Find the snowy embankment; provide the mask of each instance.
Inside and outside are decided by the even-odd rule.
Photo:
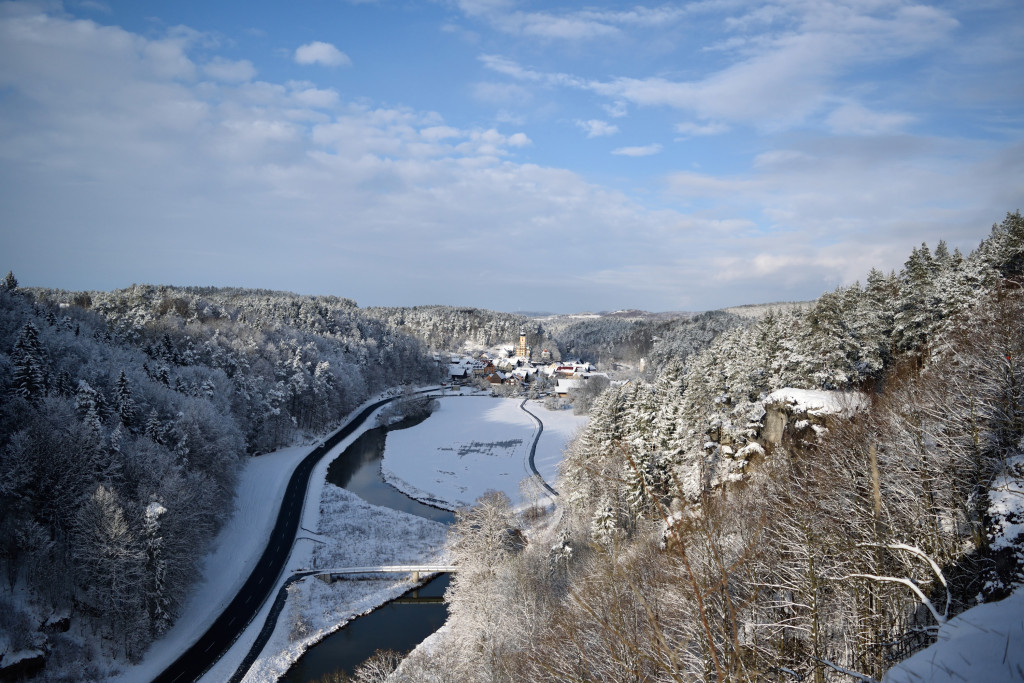
[[[234,510],[214,540],[201,568],[201,574],[172,628],[150,646],[139,664],[126,666],[111,681],[122,682],[152,680],[204,633],[235,596],[259,560],[274,526],[287,483],[295,469],[313,446],[306,444],[247,459],[240,470]],[[327,465],[367,429],[375,426],[372,417],[361,428],[344,440],[322,459],[311,478],[306,500],[302,525],[307,529],[318,528],[319,504]],[[205,681],[226,681],[247,652],[270,608],[271,598],[234,646],[207,675]],[[295,544],[284,575],[289,575],[304,563],[308,567],[314,543],[309,540]],[[350,414],[357,415],[362,409],[389,394],[385,393],[368,400]]]
[[[980,604],[956,616],[940,627],[937,642],[893,667],[883,678],[883,683],[960,683],[967,681],[998,683],[1024,680],[1024,584],[1020,583],[1024,577],[1017,575],[1017,589],[1008,597],[998,602]],[[989,517],[993,523],[992,550],[1010,550],[1018,555],[1016,566],[1020,567],[1024,558],[1024,453],[1009,459],[1004,472],[993,484],[989,492]]]
[[[492,490],[504,492],[513,501],[523,503],[540,491],[522,491],[521,483],[532,475],[528,459],[537,428],[531,416],[520,408],[523,399],[480,397],[440,399],[438,409],[428,420],[414,428],[389,434],[381,471],[385,480],[407,495],[428,504],[451,510],[470,505],[485,492]],[[554,484],[563,449],[588,418],[573,415],[570,410],[549,411],[538,401],[527,402],[527,408],[543,422],[544,429],[537,447],[535,464],[542,477],[550,484]]]
[[[310,559],[310,568],[328,568],[390,564],[428,563],[443,560],[441,553],[447,531],[446,525],[416,516],[369,504],[354,494],[327,483],[323,488],[317,538],[320,542],[313,546]],[[384,578],[354,581],[344,580],[329,584],[310,576],[291,585],[285,609],[280,616],[273,634],[259,658],[242,681],[246,683],[277,680],[311,646],[353,619],[401,595],[413,585],[407,575],[382,575]]]
[[[220,531],[203,563],[202,576],[187,599],[174,626],[148,649],[139,665],[126,668],[115,681],[152,680],[204,633],[235,596],[261,556],[276,520],[279,505],[291,474],[311,447],[304,444],[261,456],[247,459],[241,471],[233,514]]]

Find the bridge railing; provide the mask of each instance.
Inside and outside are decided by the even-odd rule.
[[[311,573],[329,582],[352,575],[383,573],[411,573],[414,581],[418,581],[421,574],[457,572],[458,568],[453,565],[431,564],[433,565],[425,564],[421,565],[384,565],[319,569]]]

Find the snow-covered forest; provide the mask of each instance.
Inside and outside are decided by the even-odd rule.
[[[108,293],[25,290],[10,273],[0,287],[0,550],[0,649],[5,667],[21,659],[28,669],[44,651],[49,680],[90,680],[96,659],[136,660],[154,637],[168,628],[196,574],[197,562],[231,506],[239,460],[327,432],[363,400],[389,386],[436,380],[438,367],[421,342],[362,312],[350,300],[261,291],[137,286]]]
[[[109,293],[21,289],[12,273],[0,285],[0,642],[5,664],[45,656],[48,681],[99,678],[98,660],[134,661],[172,623],[196,574],[197,563],[231,504],[240,460],[323,435],[368,397],[386,388],[439,379],[435,353],[512,343],[523,328],[533,349],[634,368],[634,380],[605,390],[591,405],[589,426],[568,448],[560,477],[561,516],[526,526],[503,495],[488,496],[456,524],[450,549],[461,568],[449,594],[452,621],[435,645],[404,663],[396,678],[415,681],[532,680],[848,680],[847,669],[869,680],[934,640],[937,628],[976,602],[1000,599],[1023,581],[1019,497],[1024,426],[1024,218],[1013,212],[967,257],[940,244],[915,248],[899,273],[869,272],[864,283],[826,293],[816,301],[743,316],[722,312],[659,316],[628,313],[535,319],[469,307],[358,308],[352,300],[266,291],[138,285]]]
[[[527,528],[502,496],[492,496],[459,517],[451,549],[460,569],[449,592],[451,620],[443,635],[403,664],[395,678],[410,681],[816,681],[877,680],[895,663],[930,643],[950,617],[980,602],[997,601],[1023,582],[1021,471],[1024,430],[1024,221],[1018,211],[1007,216],[968,257],[939,244],[914,248],[900,273],[869,272],[866,282],[825,294],[811,306],[769,312],[721,334],[707,349],[662,366],[655,378],[609,389],[595,402],[588,427],[568,450],[560,483],[564,512],[553,530]]]

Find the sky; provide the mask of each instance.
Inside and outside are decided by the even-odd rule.
[[[1024,208],[1024,4],[1017,0],[957,0],[925,4],[895,0],[700,0],[680,3],[534,2],[511,0],[352,0],[238,1],[70,0],[0,3],[0,271],[13,270],[21,285],[104,291],[137,283],[255,287],[351,297],[361,305],[451,304],[514,311],[580,312],[636,308],[654,311],[697,311],[747,303],[813,299],[824,291],[863,280],[870,269],[899,270],[915,246],[943,241],[968,253],[1008,211]]]

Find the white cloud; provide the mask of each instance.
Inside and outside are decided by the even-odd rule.
[[[426,141],[435,142],[451,138],[461,137],[462,133],[458,129],[448,126],[430,126],[420,130],[420,134]]]
[[[252,80],[256,75],[256,69],[250,61],[246,60],[231,61],[220,57],[216,57],[202,66],[203,72],[211,78],[226,82],[240,82]]]
[[[628,105],[622,100],[602,105],[608,115],[613,118],[620,118],[625,117],[628,113]]]
[[[607,136],[617,133],[619,130],[617,126],[602,120],[590,119],[592,120],[576,120],[575,124],[585,132],[588,138]]]
[[[319,64],[326,66],[347,66],[352,64],[348,56],[329,43],[317,41],[302,45],[295,50],[294,59],[296,63],[304,65]]]
[[[898,268],[913,245],[945,238],[953,246],[971,249],[1005,210],[1023,206],[1024,149],[1001,138],[946,140],[899,134],[912,122],[899,120],[902,109],[867,89],[833,93],[838,66],[828,66],[793,108],[768,99],[765,117],[831,123],[848,132],[888,131],[887,136],[825,137],[831,131],[807,125],[795,135],[751,137],[757,156],[730,173],[675,173],[663,179],[657,209],[563,167],[516,162],[531,140],[519,125],[471,122],[454,127],[439,114],[352,100],[316,82],[243,80],[239,63],[208,59],[203,37],[185,28],[150,38],[120,28],[44,14],[36,5],[0,5],[0,173],[5,185],[0,222],[17,228],[0,231],[0,253],[8,255],[23,283],[71,288],[107,288],[146,281],[271,287],[352,296],[362,304],[449,303],[512,309],[525,307],[604,308],[699,309],[753,300],[810,298],[829,286],[862,278],[870,267]],[[564,87],[595,93],[607,85],[608,105],[625,114],[626,104],[667,106],[683,111],[680,133],[692,135],[759,119],[741,109],[761,104],[735,91],[767,69],[769,51],[792,73],[800,72],[781,29],[769,47],[748,40],[737,62],[692,80],[593,81],[530,69],[500,57],[480,61],[524,93]],[[495,244],[589,244],[587,259],[567,259],[556,249],[507,254]],[[210,66],[236,69],[236,80],[212,77]],[[652,146],[617,149],[622,154],[658,151]],[[698,101],[719,91],[721,103]]]
[[[292,92],[292,97],[295,103],[301,106],[319,109],[329,109],[338,105],[340,101],[339,95],[336,91],[329,89],[322,89],[314,87],[301,87]]]
[[[892,134],[900,131],[910,124],[916,121],[916,116],[895,112],[878,112],[872,111],[857,103],[850,102],[842,105],[831,112],[825,122],[833,132],[837,134],[869,135]]]
[[[106,3],[95,0],[80,0],[74,4],[80,7],[105,14],[110,14],[112,11],[111,7]]]
[[[531,145],[532,141],[525,134],[520,132],[512,135],[507,138],[507,144],[514,147],[523,147]]]
[[[543,12],[533,13],[517,12],[495,18],[494,22],[498,28],[508,33],[530,37],[565,40],[590,40],[614,35],[619,32],[616,27],[600,21],[578,16],[559,16]]]
[[[676,131],[686,136],[707,136],[718,135],[729,131],[730,127],[724,123],[712,122],[700,124],[691,122],[682,122],[675,125]]]
[[[503,56],[487,55],[480,57],[486,67],[511,78],[556,87],[591,91],[610,99],[616,110],[622,111],[622,103],[678,109],[710,123],[684,134],[700,134],[736,123],[773,131],[806,124],[829,108],[849,71],[952,47],[951,35],[959,23],[942,9],[916,6],[893,8],[882,2],[849,6],[837,3],[777,3],[766,6],[729,23],[734,31],[764,31],[717,41],[712,47],[724,56],[724,65],[685,81],[662,76],[615,76],[603,79],[585,79],[566,73],[529,69]],[[872,119],[842,109],[828,125],[897,128],[906,122],[900,114],[878,115]],[[593,21],[614,22],[603,13],[578,14]],[[674,21],[675,13],[666,10],[667,22]]]
[[[607,11],[588,9],[574,11],[554,12],[547,11],[527,12],[514,10],[512,2],[481,0],[462,0],[458,5],[470,17],[486,21],[497,30],[511,35],[559,41],[589,41],[617,36],[625,29],[646,28],[663,28],[679,21],[686,15],[686,9],[673,7],[652,8],[638,7],[624,11]]]
[[[662,145],[657,143],[644,146],[630,146],[618,148],[612,151],[612,154],[634,157],[640,157],[658,154],[662,149]]]
[[[532,95],[528,89],[520,85],[513,83],[480,82],[473,85],[472,92],[475,99],[488,104],[501,105],[523,104],[532,101]]]

